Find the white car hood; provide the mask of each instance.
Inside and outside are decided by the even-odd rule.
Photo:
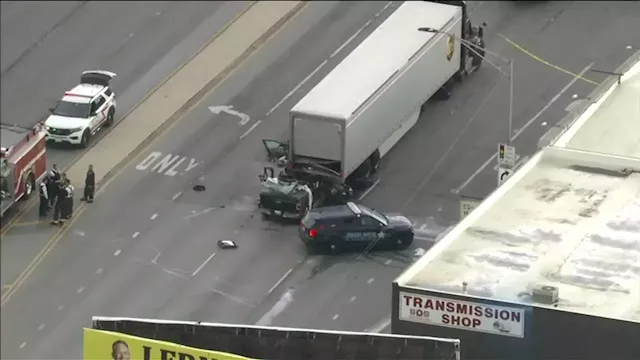
[[[47,118],[45,122],[45,126],[61,129],[73,129],[77,128],[84,127],[89,123],[89,119],[81,118],[67,117],[55,115],[52,115]]]

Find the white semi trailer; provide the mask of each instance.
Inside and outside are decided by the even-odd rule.
[[[328,167],[355,189],[366,187],[378,167],[380,159],[416,124],[423,104],[438,92],[448,99],[453,83],[478,68],[484,55],[483,30],[479,27],[471,27],[464,1],[406,1],[394,12],[300,101],[290,111],[290,135],[288,143],[280,144],[271,140],[264,140],[270,157],[275,159],[288,150],[287,160],[290,165],[310,162]]]

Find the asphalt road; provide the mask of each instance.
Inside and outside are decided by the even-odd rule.
[[[248,1],[228,2],[220,1],[188,2],[131,1],[121,2],[82,1],[45,2],[3,1],[1,5],[1,83],[0,100],[3,105],[0,114],[3,123],[29,127],[46,118],[48,111],[61,97],[64,92],[77,84],[82,71],[89,69],[105,69],[117,73],[112,86],[118,97],[117,122],[155,86],[162,81],[200,49],[202,45],[247,6]],[[66,166],[82,153],[81,149],[63,145],[49,146],[48,163]],[[94,142],[99,140],[107,131],[102,131],[93,138]]]
[[[336,53],[343,43],[386,5],[378,2],[340,3],[317,2],[312,4],[197,108],[150,149],[150,153],[173,154],[185,160],[175,167],[176,173],[156,162],[145,168],[145,154],[128,167],[84,213],[75,215],[78,219],[55,247],[2,308],[2,357],[16,359],[50,358],[79,358],[81,351],[81,326],[89,325],[92,315],[130,316],[237,322],[242,324],[284,274],[304,260],[303,248],[295,236],[296,228],[263,222],[254,210],[259,184],[257,176],[267,162],[260,138],[280,138],[285,129],[288,109],[358,43],[354,40]],[[238,118],[228,114],[212,115],[207,106],[230,105],[252,117],[247,124],[240,126]],[[233,239],[241,245],[236,251],[219,251],[214,243],[220,239]],[[19,227],[24,234],[43,232],[41,227]],[[206,191],[196,194],[192,189],[194,182],[206,185]],[[321,68],[293,93],[295,87],[322,64]],[[375,24],[362,31],[359,40],[374,28]]]
[[[490,156],[505,129],[499,116],[506,116],[505,89],[499,88],[468,128],[464,128],[498,78],[488,65],[461,86],[449,102],[431,104],[420,122],[383,161],[379,184],[363,201],[383,211],[404,210],[422,229],[413,249],[403,253],[384,253],[358,259],[353,255],[333,258],[305,256],[292,228],[261,222],[254,212],[258,186],[257,175],[265,163],[260,138],[281,138],[287,123],[287,110],[372,29],[366,29],[333,58],[329,56],[386,4],[382,3],[340,3],[317,24],[304,17],[316,18],[330,6],[319,2],[301,16],[203,104],[151,150],[184,158],[172,177],[155,162],[147,167],[138,162],[127,169],[86,212],[3,308],[3,325],[12,324],[12,331],[2,331],[2,358],[66,358],[79,355],[81,334],[77,329],[88,324],[91,315],[151,317],[357,330],[369,329],[384,331],[384,319],[390,308],[390,283],[403,268],[437,239],[438,235],[457,220],[457,202],[450,190],[459,186]],[[634,41],[632,6],[617,2],[603,11],[596,5],[553,3],[524,7],[520,4],[485,2],[473,14],[475,20],[488,22],[487,47],[515,60],[516,98],[514,105],[514,128],[521,127],[571,80],[556,72],[516,52],[496,36],[499,31],[555,64],[578,72],[594,61],[594,67],[614,67],[625,59],[625,47]],[[232,105],[252,118],[245,126],[238,126],[239,118],[226,114],[211,116],[206,106]],[[560,118],[568,101],[562,96],[545,112],[549,125]],[[226,238],[239,242],[239,250],[218,252],[214,241]],[[517,139],[535,144],[539,135],[534,132],[535,123]],[[576,21],[562,25],[561,19],[575,12],[590,21]],[[195,182],[206,186],[206,192],[195,193],[190,189]],[[369,25],[374,26],[393,10],[391,6]],[[613,32],[622,48],[615,46],[606,32]],[[603,33],[587,36],[598,23]],[[421,162],[395,161],[416,158],[417,153]],[[296,86],[298,90],[281,102]],[[287,45],[302,36],[294,46]],[[196,166],[186,172],[188,163]],[[297,85],[310,74],[304,85]],[[280,106],[265,116],[279,102]]]
[[[2,38],[1,117],[3,123],[16,123],[27,126],[41,120],[50,105],[59,99],[61,93],[78,83],[80,73],[88,68],[101,68],[111,70],[118,74],[112,85],[118,96],[117,123],[151,90],[191,57],[215,34],[247,6],[248,1],[235,2],[194,2],[187,5],[167,2],[2,2]],[[12,282],[44,245],[51,234],[51,229],[32,227],[38,220],[37,209],[32,208],[17,220],[15,215],[26,208],[26,202],[18,202],[1,221],[5,224],[13,219],[19,225],[3,235],[1,277],[3,288]],[[77,148],[50,145],[46,156],[49,166],[57,163],[63,168],[85,152]],[[107,25],[108,19],[118,19],[118,26]],[[99,141],[106,132],[102,131],[92,140]],[[79,44],[90,44],[95,39],[97,46],[84,46]],[[100,166],[96,163],[96,171],[100,171]],[[19,228],[26,223],[27,229]]]
[[[497,185],[497,176],[493,161],[473,179],[469,179],[497,150],[497,144],[507,138],[508,100],[508,80],[499,78],[499,73],[486,63],[482,69],[457,88],[450,101],[429,103],[417,125],[383,159],[379,176],[380,182],[362,201],[379,210],[405,213],[416,223],[420,237],[409,250],[403,252],[371,254],[367,257],[347,255],[331,259],[315,259],[302,265],[254,314],[251,320],[278,326],[293,326],[360,331],[366,330],[388,332],[388,318],[391,308],[390,283],[419,255],[459,220],[459,195],[451,192],[467,182],[458,192],[467,196],[484,197]],[[517,135],[513,142],[522,157],[532,156],[539,137],[564,116],[566,107],[573,101],[572,95],[587,96],[595,85],[579,80],[572,83],[572,77],[541,63],[514,48],[496,34],[501,33],[544,60],[577,74],[590,64],[593,69],[613,71],[640,47],[640,36],[636,30],[640,19],[640,2],[588,3],[552,2],[519,3],[507,2],[469,2],[474,22],[488,22],[485,38],[488,49],[514,61],[513,136]],[[591,80],[602,80],[603,76],[588,72],[585,77]],[[494,86],[496,90],[488,96]]]

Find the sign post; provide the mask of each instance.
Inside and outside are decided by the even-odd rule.
[[[514,169],[517,156],[516,153],[515,147],[508,145],[504,143],[500,143],[498,146],[498,186],[502,185],[511,175]]]

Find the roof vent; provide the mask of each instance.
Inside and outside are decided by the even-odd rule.
[[[539,286],[533,289],[532,298],[534,302],[551,305],[558,302],[559,295],[559,291],[557,287],[551,286]]]

